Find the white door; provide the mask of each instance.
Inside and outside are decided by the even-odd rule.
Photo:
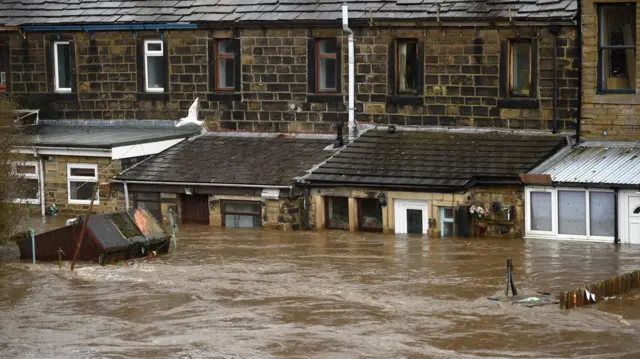
[[[394,200],[394,210],[395,232],[396,234],[419,233],[426,234],[428,229],[428,201],[406,200]]]
[[[628,196],[629,222],[629,243],[633,243],[640,244],[640,196]]]

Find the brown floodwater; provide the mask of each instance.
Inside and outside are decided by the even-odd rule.
[[[640,299],[634,294],[585,308],[562,310],[556,305],[531,308],[487,300],[504,292],[506,258],[513,258],[516,284],[521,293],[554,292],[640,268],[640,247],[573,242],[490,239],[439,240],[419,237],[340,232],[287,232],[260,230],[228,230],[197,226],[181,226],[177,251],[127,267],[123,264],[102,266],[82,262],[74,272],[59,270],[56,263],[31,263],[17,259],[17,247],[0,247],[0,358],[433,358],[640,358]]]

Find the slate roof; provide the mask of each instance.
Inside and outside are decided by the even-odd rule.
[[[170,182],[240,184],[253,185],[257,184],[289,186],[293,184],[295,177],[303,175],[309,170],[329,157],[334,152],[323,149],[332,144],[332,140],[323,138],[314,139],[274,135],[270,136],[222,136],[215,133],[209,133],[196,139],[184,141],[124,172],[117,176],[116,179],[154,182]]]
[[[454,190],[475,184],[519,183],[518,174],[526,173],[565,145],[566,138],[553,135],[527,135],[497,132],[472,133],[435,131],[400,131],[393,133],[372,129],[364,134],[311,173],[306,179],[313,185],[381,186],[389,188],[404,188]]]
[[[286,21],[312,22],[317,21],[339,21],[341,17],[341,6],[344,0],[161,0],[135,1],[104,0],[0,0],[0,23],[8,26],[50,24],[75,24],[150,23],[200,23],[204,22],[231,23]],[[574,20],[577,14],[577,0],[480,0],[476,1],[460,0],[349,0],[350,19],[368,21],[372,18],[376,20],[398,20],[435,19],[438,15],[442,21],[455,21],[484,19],[501,20],[509,19],[525,21]]]
[[[200,126],[191,126],[175,127],[175,121],[102,121],[96,120],[86,121],[76,120],[48,121],[44,120],[40,125],[32,129],[24,136],[24,140],[31,145],[38,146],[96,148],[110,149],[116,147],[190,137],[201,132]]]
[[[640,183],[640,147],[638,143],[597,143],[587,143],[578,147],[564,149],[529,173],[536,174],[549,174],[554,183],[597,185],[625,185],[636,188]]]

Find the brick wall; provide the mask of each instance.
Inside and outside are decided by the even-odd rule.
[[[89,207],[89,204],[68,204],[67,169],[67,164],[98,164],[99,182],[109,182],[121,169],[119,161],[112,164],[111,158],[80,157],[70,156],[49,156],[44,162],[44,176],[45,204],[48,207],[55,203],[57,208],[60,213],[69,214],[85,214]],[[108,193],[100,192],[99,197],[99,204],[94,204],[94,212],[101,213],[113,212],[119,210],[124,210],[124,200],[123,193],[112,190]],[[117,195],[123,197],[118,199]]]
[[[638,31],[640,23],[637,10],[640,5],[637,1],[615,1],[607,0],[601,1],[583,0],[582,5],[582,34],[583,38],[582,63],[583,72],[582,83],[582,96],[581,131],[583,138],[597,140],[640,140],[640,123],[637,119],[640,112],[640,81],[636,80],[636,94],[598,94],[598,23],[597,4],[636,3],[636,43],[640,37]],[[639,57],[636,50],[636,79],[638,78],[640,63]]]
[[[213,30],[168,31],[163,34],[168,48],[169,93],[160,100],[147,100],[140,96],[137,71],[137,46],[143,39],[160,39],[158,32],[132,32],[60,33],[60,40],[74,40],[77,69],[77,94],[56,96],[51,89],[46,47],[57,38],[54,34],[29,33],[26,39],[17,34],[8,35],[11,55],[11,94],[23,107],[42,108],[42,118],[91,119],[179,119],[197,95],[202,101],[202,112],[211,130],[289,131],[296,132],[330,132],[335,121],[346,119],[347,63],[347,41],[341,29],[292,28],[272,29],[255,29],[231,31]],[[545,28],[519,28],[520,36],[537,38],[538,108],[499,108],[500,78],[500,41],[518,36],[516,29],[392,28],[356,28],[356,84],[357,120],[364,123],[547,129],[552,117],[552,59],[551,36]],[[393,37],[415,37],[424,43],[424,97],[421,104],[395,105],[388,94],[388,46]],[[341,82],[342,97],[332,101],[319,101],[308,93],[307,44],[308,38],[337,37],[341,50],[342,77]],[[209,82],[208,47],[213,38],[240,37],[242,70],[241,96],[225,97],[211,93]],[[559,38],[559,128],[571,130],[575,125],[577,85],[575,29],[563,28]]]

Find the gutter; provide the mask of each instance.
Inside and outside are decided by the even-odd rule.
[[[348,137],[349,141],[353,141],[355,139],[357,130],[355,120],[355,43],[353,30],[348,27],[349,18],[348,17],[348,6],[345,2],[342,6],[342,21],[343,29],[348,35],[348,123],[349,133]]]
[[[177,182],[155,181],[148,181],[126,180],[116,179],[112,182],[118,183],[129,184],[136,184],[159,185],[179,186],[206,187],[223,187],[246,188],[256,188],[279,189],[287,189],[291,190],[294,186],[278,185],[254,184],[241,184],[219,183],[208,183],[186,182]]]

